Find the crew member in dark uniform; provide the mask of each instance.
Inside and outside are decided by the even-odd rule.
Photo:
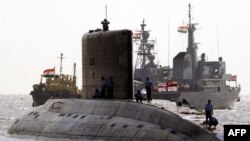
[[[102,80],[102,84],[101,93],[101,97],[104,98],[105,98],[105,94],[107,83],[105,79],[106,78],[102,76],[101,78]]]
[[[208,102],[205,106],[206,122],[206,123],[210,123],[207,121],[210,120],[212,116],[213,112],[213,105],[211,104],[211,100],[208,100]]]
[[[113,77],[109,77],[108,81],[107,79],[108,94],[108,98],[111,98],[112,100],[113,96],[113,89],[114,91],[113,87],[114,89],[114,84]]]
[[[153,89],[153,85],[152,80],[151,82],[147,76],[146,81],[146,85],[145,86],[147,97],[148,102],[152,101],[151,94]]]
[[[101,23],[103,26],[103,31],[108,31],[109,29],[108,23],[109,24],[111,23],[106,19],[104,19]]]

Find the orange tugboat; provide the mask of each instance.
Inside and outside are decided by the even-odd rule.
[[[39,84],[35,84],[33,85],[33,89],[30,94],[31,96],[32,94],[33,102],[32,106],[36,107],[37,106],[43,105],[48,99],[53,98],[58,98],[62,99],[67,98],[80,98],[81,96],[79,92],[78,93],[78,88],[76,85],[76,80],[75,71],[76,65],[74,62],[74,74],[72,75],[66,75],[62,74],[62,63],[63,55],[62,53],[60,58],[61,60],[60,74],[59,75],[55,74],[55,68],[50,69],[46,69],[41,76],[41,80]],[[43,83],[43,78],[45,78],[45,83]]]

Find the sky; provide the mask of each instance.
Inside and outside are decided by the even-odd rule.
[[[55,67],[58,74],[59,73],[60,63],[59,57],[62,52],[66,58],[63,61],[63,73],[68,74],[73,74],[73,63],[76,62],[77,66],[77,85],[81,87],[82,76],[81,73],[81,37],[90,30],[102,27],[100,23],[105,17],[105,6],[107,3],[107,17],[110,22],[110,30],[128,29],[134,31],[140,29],[140,25],[143,19],[145,19],[146,29],[150,30],[150,38],[156,40],[155,49],[157,53],[157,62],[163,66],[170,65],[172,68],[172,59],[178,52],[186,50],[187,44],[187,34],[181,34],[177,32],[178,26],[187,24],[188,18],[188,4],[191,3],[192,7],[193,22],[198,23],[195,35],[195,40],[198,44],[198,55],[205,53],[209,61],[217,60],[220,55],[226,63],[226,73],[237,75],[237,83],[241,85],[241,94],[250,94],[250,63],[247,58],[250,48],[249,36],[250,30],[250,1],[248,0],[0,0],[0,90],[0,94],[29,94],[32,89],[32,85],[40,82],[40,76],[45,69],[51,68]]]

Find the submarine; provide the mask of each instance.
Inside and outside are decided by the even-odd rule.
[[[65,140],[111,141],[200,141],[219,141],[221,139],[201,126],[183,118],[180,116],[166,109],[158,107],[152,104],[137,103],[133,101],[133,78],[132,55],[133,48],[132,43],[132,31],[125,29],[121,30],[109,31],[108,25],[109,21],[103,20],[103,29],[91,30],[83,35],[82,40],[82,79],[83,83],[82,94],[82,99],[50,99],[43,105],[33,108],[21,117],[16,119],[8,131],[9,135],[17,136],[28,135],[36,137],[36,139],[51,138],[46,140],[58,139]],[[112,77],[114,82],[112,92],[112,97],[102,98],[93,98],[96,89],[102,89],[102,77],[107,78]]]

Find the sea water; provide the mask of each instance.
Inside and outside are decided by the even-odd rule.
[[[51,140],[61,140],[59,139],[45,139],[47,138],[41,139],[37,139],[36,137],[26,136],[18,136],[18,138],[12,137],[8,137],[10,136],[6,133],[12,124],[16,119],[24,114],[27,114],[28,110],[32,110],[32,98],[29,94],[24,95],[20,95],[16,94],[18,95],[0,95],[0,102],[1,100],[0,107],[1,107],[0,112],[0,141],[30,141]],[[250,95],[242,95],[240,99],[240,102],[236,102],[233,109],[219,110],[214,110],[214,115],[218,120],[221,125],[236,124],[245,124],[250,125]]]

